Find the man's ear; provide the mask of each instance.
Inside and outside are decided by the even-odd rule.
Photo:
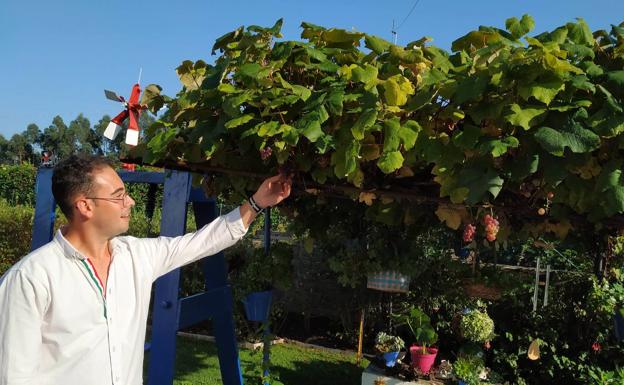
[[[76,200],[76,202],[74,208],[74,217],[76,216],[80,216],[84,218],[91,218],[93,215],[93,202],[87,199],[83,198]]]

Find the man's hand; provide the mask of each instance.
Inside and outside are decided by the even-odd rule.
[[[284,175],[277,175],[264,180],[264,181],[253,196],[255,203],[262,208],[272,207],[280,203],[290,195],[292,182],[291,177]],[[240,208],[241,217],[246,228],[248,228],[251,223],[255,218],[257,214],[252,208],[249,202],[245,202]]]
[[[264,181],[253,196],[253,198],[258,205],[262,208],[275,206],[285,199],[290,195],[292,182],[290,177],[283,175],[277,175],[264,180]]]

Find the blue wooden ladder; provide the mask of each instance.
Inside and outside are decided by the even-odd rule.
[[[176,334],[178,330],[212,318],[223,385],[243,385],[233,319],[233,301],[231,289],[227,281],[227,266],[222,252],[201,260],[205,283],[205,291],[185,298],[179,298],[180,269],[176,269],[156,280],[153,306],[152,337],[149,345],[150,355],[147,381],[148,385],[172,384],[174,376],[174,367],[176,347]],[[163,204],[160,234],[164,236],[179,236],[186,232],[186,222],[187,204],[192,202],[198,229],[217,217],[216,202],[212,199],[206,198],[202,190],[191,188],[191,176],[188,172],[166,171],[165,173],[149,172],[118,172],[125,183],[137,183],[164,184]],[[51,191],[52,169],[42,168],[38,170],[36,182],[36,202],[31,251],[51,241],[53,236],[55,203]]]

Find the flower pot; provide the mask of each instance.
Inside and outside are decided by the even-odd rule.
[[[265,291],[261,292],[254,292],[247,295],[242,301],[243,302],[247,318],[250,321],[266,321],[268,318],[270,310],[272,297],[272,291]]]
[[[386,271],[384,272],[379,272],[369,275],[367,281],[367,288],[388,292],[406,293],[409,291],[410,277],[407,276],[395,271]]]
[[[461,247],[463,248],[459,249],[457,254],[462,260],[467,258],[470,254],[470,249],[467,247]]]
[[[427,353],[423,354],[423,347],[421,346],[414,345],[410,347],[410,351],[412,362],[412,366],[419,369],[423,373],[428,374],[435,361],[437,355],[438,349],[432,347],[426,348]]]
[[[616,338],[620,341],[624,341],[624,318],[620,312],[616,312],[613,318]]]
[[[394,367],[397,361],[400,351],[395,351],[397,352],[387,352],[382,355],[384,360],[387,367]]]

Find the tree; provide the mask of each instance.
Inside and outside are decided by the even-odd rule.
[[[41,151],[40,143],[41,139],[41,132],[39,128],[36,124],[32,123],[27,126],[26,130],[22,134],[26,140],[30,145],[32,149],[32,153],[29,162],[36,165],[39,163],[40,159],[39,154]]]
[[[42,150],[52,151],[60,160],[67,152],[67,146],[63,144],[66,134],[67,127],[60,116],[56,115],[53,119],[52,124],[45,129],[41,137],[41,144]]]
[[[0,134],[0,164],[4,164],[9,163],[12,161],[10,154],[11,155],[9,146],[9,142],[4,136]]]
[[[9,142],[9,152],[12,156],[14,163],[20,163],[32,160],[33,149],[31,144],[27,140],[25,136],[21,134],[14,134]]]
[[[22,134],[30,144],[35,145],[40,143],[41,137],[41,132],[39,128],[36,124],[32,123],[28,125],[26,129]]]
[[[68,129],[68,137],[74,145],[73,152],[90,154],[97,153],[97,148],[99,145],[93,136],[89,120],[80,113],[75,119],[70,122]]]
[[[89,120],[80,113],[77,118],[70,122],[68,127],[60,116],[54,117],[51,125],[45,129],[41,137],[41,149],[52,151],[59,160],[67,157],[72,154],[80,152],[91,153],[98,152],[97,148],[98,144],[97,138],[93,136]]]

